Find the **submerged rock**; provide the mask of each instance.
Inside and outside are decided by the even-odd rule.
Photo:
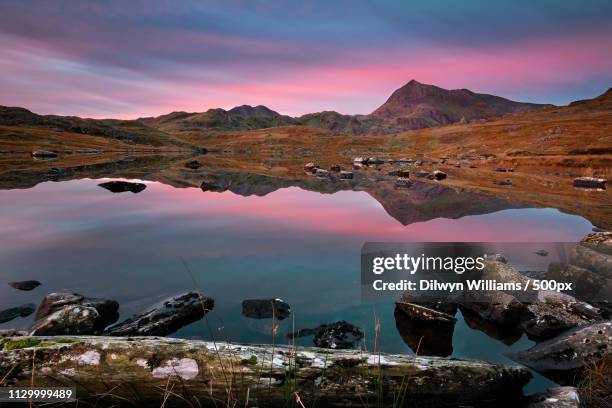
[[[545,257],[549,255],[548,251],[544,250],[538,250],[533,253],[539,256]]]
[[[9,282],[8,285],[18,290],[26,291],[30,291],[41,285],[42,284],[38,281],[34,280],[25,280],[27,281]]]
[[[91,298],[87,298],[82,295],[74,293],[53,293],[46,296],[41,302],[36,313],[35,321],[31,328],[32,334],[49,335],[78,334],[94,334],[99,332],[108,325],[117,321],[119,304],[114,300]]]
[[[483,332],[488,336],[509,346],[513,344],[523,336],[523,330],[516,326],[505,327],[497,325],[484,319],[477,314],[467,309],[460,306],[460,308],[464,321],[469,328]]]
[[[364,338],[364,330],[345,321],[340,321],[334,323],[321,325],[315,330],[313,342],[317,347],[333,349],[345,349],[360,348]]]
[[[32,314],[36,310],[36,306],[33,304],[26,304],[19,306],[0,311],[0,323],[4,323],[10,321],[19,317],[26,317]]]
[[[574,179],[573,184],[574,187],[584,188],[605,189],[606,187],[607,180],[602,178],[588,177],[579,177]]]
[[[146,185],[142,183],[137,183],[122,181],[111,181],[103,183],[97,185],[105,189],[114,193],[130,192],[134,193],[138,193],[146,189]]]
[[[246,317],[257,319],[274,318],[278,320],[282,320],[290,316],[291,312],[290,305],[281,299],[275,298],[277,299],[247,299],[242,302],[242,315]]]
[[[580,408],[581,404],[577,389],[569,386],[564,387],[550,388],[545,392],[529,395],[527,398],[526,408]]]
[[[526,351],[510,354],[512,359],[550,377],[559,383],[568,384],[575,382],[576,376],[586,366],[597,362],[606,354],[612,353],[612,321],[607,321],[581,327],[567,331],[550,340],[539,343]]]
[[[501,327],[510,327],[518,325],[521,319],[525,306],[513,296],[501,291],[465,291],[458,299],[460,306],[476,314],[485,320]]]
[[[407,309],[402,307],[397,302],[394,312],[396,327],[402,339],[411,349],[415,354],[429,356],[440,356],[445,357],[451,355],[453,350],[452,341],[455,324],[455,321],[445,321],[435,320],[429,321],[421,319],[422,315],[420,313],[415,316],[414,309]],[[407,314],[407,310],[411,312]]]
[[[105,335],[114,336],[166,336],[175,332],[179,329],[185,326],[201,319],[214,307],[214,299],[206,297],[196,292],[188,292],[183,294],[171,297],[154,306],[145,312],[107,328],[104,332]]]

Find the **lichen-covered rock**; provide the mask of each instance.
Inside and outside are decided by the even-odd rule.
[[[527,397],[527,401],[526,408],[580,408],[581,404],[577,389],[569,386],[563,387],[551,388],[545,392],[534,394]]]
[[[19,306],[0,311],[0,323],[4,323],[10,321],[19,317],[26,317],[32,314],[36,310],[36,306],[33,304],[26,304]]]
[[[569,330],[548,341],[542,342],[527,350],[509,355],[512,359],[548,376],[561,383],[574,383],[576,375],[587,365],[595,363],[605,355],[612,352],[612,321],[606,321]]]
[[[115,322],[118,318],[118,314],[119,304],[114,300],[94,298],[88,298],[82,295],[75,293],[51,293],[42,300],[35,315],[35,321],[31,329],[45,327],[45,335],[84,334],[94,334],[98,333],[107,326]],[[80,331],[87,326],[83,322],[79,322],[80,330],[77,332],[71,330],[69,321],[63,321],[63,324],[42,321],[64,308],[77,305],[87,308],[93,308],[98,313],[89,313],[85,317],[91,319],[92,331],[88,332]],[[82,319],[73,309],[71,313],[56,315],[53,317],[69,318],[72,316]],[[47,331],[53,326],[59,331],[51,332]]]
[[[123,405],[132,400],[136,406],[163,406],[189,406],[193,400],[203,407],[219,406],[219,401],[229,402],[231,406],[287,407],[287,383],[291,385],[291,398],[297,393],[305,406],[348,407],[408,406],[412,408],[462,405],[476,407],[521,406],[522,388],[530,378],[530,372],[524,367],[498,365],[480,361],[366,352],[362,350],[325,350],[314,348],[262,345],[246,345],[165,338],[139,337],[130,338],[84,336],[67,338],[16,338],[9,340],[13,346],[0,352],[0,375],[9,386],[29,386],[35,371],[37,386],[75,386],[80,401],[100,406]],[[397,404],[398,395],[403,397],[404,404]]]
[[[32,326],[30,330],[32,335],[61,335],[70,334],[74,335],[91,334],[96,332],[101,316],[94,307],[90,307],[77,304],[73,304],[64,307],[36,321]]]
[[[103,188],[114,193],[130,192],[134,193],[138,193],[146,189],[146,185],[142,183],[137,183],[122,181],[111,181],[103,183],[97,185]]]
[[[551,291],[538,291],[537,298],[534,302],[526,304],[522,320],[520,325],[530,338],[540,340],[544,340],[549,339],[569,329],[585,325],[604,319],[605,313],[599,309],[587,303],[580,301],[569,295]]]
[[[183,294],[171,297],[154,306],[145,312],[112,326],[107,328],[104,332],[105,335],[114,336],[166,336],[175,332],[179,329],[185,326],[201,319],[214,307],[214,300],[199,293],[195,292],[188,292]]]
[[[282,320],[290,316],[291,312],[290,305],[281,299],[275,298],[277,299],[247,299],[242,302],[242,315],[246,317],[257,319],[274,318],[278,320]]]

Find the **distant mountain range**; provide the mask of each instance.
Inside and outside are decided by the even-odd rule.
[[[383,105],[369,115],[344,115],[334,111],[326,111],[295,117],[280,114],[264,106],[242,105],[229,110],[217,108],[198,113],[174,112],[161,116],[127,120],[105,119],[101,120],[51,115],[38,115],[26,109],[13,107],[0,107],[0,126],[15,128],[31,127],[56,132],[67,132],[82,135],[94,136],[127,145],[169,146],[186,146],[179,134],[186,132],[208,132],[241,131],[270,128],[289,125],[308,126],[346,135],[386,134],[462,122],[480,121],[508,114],[531,111],[552,106],[539,104],[517,102],[493,95],[479,94],[466,89],[449,90],[411,80],[393,93]],[[12,133],[11,137],[18,141],[19,133]],[[599,98],[607,98],[606,93]]]
[[[177,131],[212,130],[248,130],[289,125],[305,125],[329,130],[335,133],[352,135],[373,134],[385,134],[448,124],[463,121],[481,120],[510,113],[524,112],[552,105],[515,102],[498,96],[475,93],[466,89],[448,90],[412,80],[394,92],[385,103],[369,115],[344,115],[334,111],[326,111],[308,114],[295,118],[280,114],[264,106],[255,106],[243,105],[227,111],[222,109],[211,109],[202,113],[174,112],[160,117],[139,119],[145,124],[160,130],[173,132]]]

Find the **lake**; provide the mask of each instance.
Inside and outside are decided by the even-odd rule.
[[[576,242],[593,228],[592,224],[584,218],[549,208],[507,208],[453,219],[437,218],[410,223],[400,221],[367,192],[349,190],[326,194],[293,187],[282,188],[262,196],[206,191],[196,188],[177,188],[157,182],[132,180],[146,183],[147,188],[140,193],[113,194],[97,185],[109,179],[83,179],[61,182],[43,182],[30,189],[0,190],[0,282],[0,310],[30,302],[37,303],[48,293],[63,291],[77,292],[87,296],[115,299],[120,303],[121,318],[128,317],[171,295],[195,289],[192,278],[181,262],[181,257],[192,271],[199,289],[215,299],[215,308],[208,316],[209,326],[200,321],[180,330],[174,336],[269,344],[273,337],[271,320],[253,320],[241,316],[241,303],[243,299],[280,297],[292,305],[293,317],[280,322],[275,342],[286,343],[284,335],[295,329],[315,327],[323,323],[345,320],[365,329],[367,348],[373,348],[375,319],[380,319],[382,352],[413,354],[396,327],[393,302],[363,303],[360,296],[360,251],[364,242],[460,241],[487,242]],[[509,345],[470,328],[459,314],[452,342],[454,357],[483,359],[495,362],[512,363],[503,355],[509,351],[526,349],[533,343],[524,337]],[[44,285],[31,292],[20,292],[9,287],[5,282],[37,279]],[[536,374],[525,392],[545,389],[552,383]],[[2,324],[0,328],[28,327],[31,316]],[[313,345],[311,336],[298,339],[299,346]]]

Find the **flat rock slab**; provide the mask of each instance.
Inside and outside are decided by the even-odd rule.
[[[530,378],[529,370],[521,367],[498,365],[480,361],[402,355],[378,354],[359,351],[306,348],[293,349],[287,346],[245,345],[165,338],[143,337],[130,338],[85,336],[67,338],[47,337],[20,337],[1,340],[5,351],[0,351],[0,377],[6,376],[6,384],[13,386],[29,386],[35,369],[37,386],[75,386],[80,400],[106,405],[131,401],[137,406],[160,406],[169,387],[184,400],[171,395],[168,404],[187,406],[195,399],[204,407],[214,406],[221,401],[230,401],[230,406],[244,406],[248,394],[249,406],[283,407],[287,405],[287,380],[291,386],[290,401],[296,392],[307,407],[316,402],[318,406],[390,406],[399,398],[398,406],[456,406],[460,404],[478,407],[517,406],[522,399],[522,388]]]

